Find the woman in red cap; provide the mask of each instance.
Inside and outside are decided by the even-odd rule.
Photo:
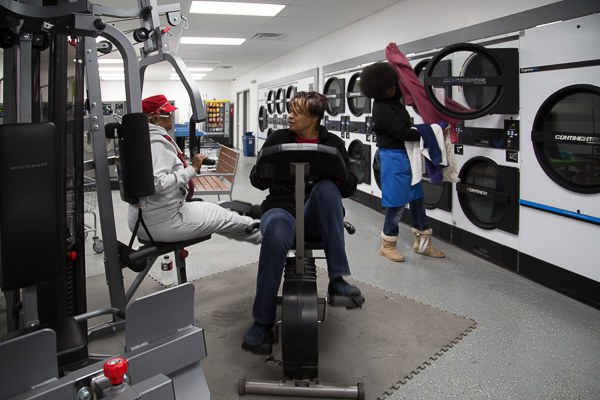
[[[147,206],[144,210],[144,220],[154,240],[161,242],[176,242],[216,233],[232,239],[246,241],[257,244],[261,242],[261,232],[246,234],[245,229],[256,221],[253,218],[229,211],[211,202],[187,202],[192,197],[194,185],[190,182],[198,173],[206,156],[201,154],[195,155],[190,166],[186,163],[183,154],[172,138],[166,132],[174,127],[173,112],[176,108],[169,103],[164,95],[156,95],[142,100],[143,112],[148,115],[155,190],[155,194],[147,197]],[[130,205],[128,219],[129,228],[133,231],[138,215],[138,205]],[[141,230],[137,233],[141,239],[149,240],[145,232]]]

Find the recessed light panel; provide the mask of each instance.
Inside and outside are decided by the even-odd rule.
[[[235,15],[258,16],[276,16],[286,5],[253,3],[231,2],[201,1],[193,1],[190,9],[190,13],[210,14]]]
[[[182,37],[180,41],[181,44],[194,44],[217,45],[240,45],[245,42],[246,38],[226,38],[204,37]]]

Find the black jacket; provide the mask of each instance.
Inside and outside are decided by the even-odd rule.
[[[250,180],[252,185],[261,190],[269,189],[269,194],[260,206],[263,213],[272,208],[281,208],[286,210],[295,216],[295,211],[294,188],[293,184],[279,182],[261,179],[254,165],[250,173]],[[339,137],[328,132],[324,126],[318,126],[318,144],[330,146],[338,149],[342,155],[345,162],[346,170],[344,176],[332,181],[336,184],[343,198],[351,197],[356,191],[358,180],[352,169],[348,155],[343,140]],[[297,143],[295,134],[288,129],[280,129],[269,135],[262,148],[287,143]],[[316,182],[306,182],[305,203],[313,187]]]
[[[411,129],[412,125],[409,114],[404,106],[400,103],[401,93],[397,88],[397,95],[392,98],[375,100],[373,104],[372,117],[373,115],[373,130],[377,137],[377,146],[381,148],[396,149],[405,149],[404,141],[416,141],[420,140],[419,132],[415,129]]]

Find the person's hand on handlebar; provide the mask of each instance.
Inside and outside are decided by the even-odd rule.
[[[194,156],[192,160],[192,166],[196,172],[198,174],[205,159],[209,159],[208,158],[206,155],[202,154],[199,153]]]

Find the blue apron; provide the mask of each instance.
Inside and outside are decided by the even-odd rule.
[[[421,182],[411,186],[412,176],[412,172],[406,150],[381,148],[377,151],[379,151],[381,163],[382,199],[382,206],[387,207],[397,207],[404,206],[414,200],[424,197],[424,195]]]

